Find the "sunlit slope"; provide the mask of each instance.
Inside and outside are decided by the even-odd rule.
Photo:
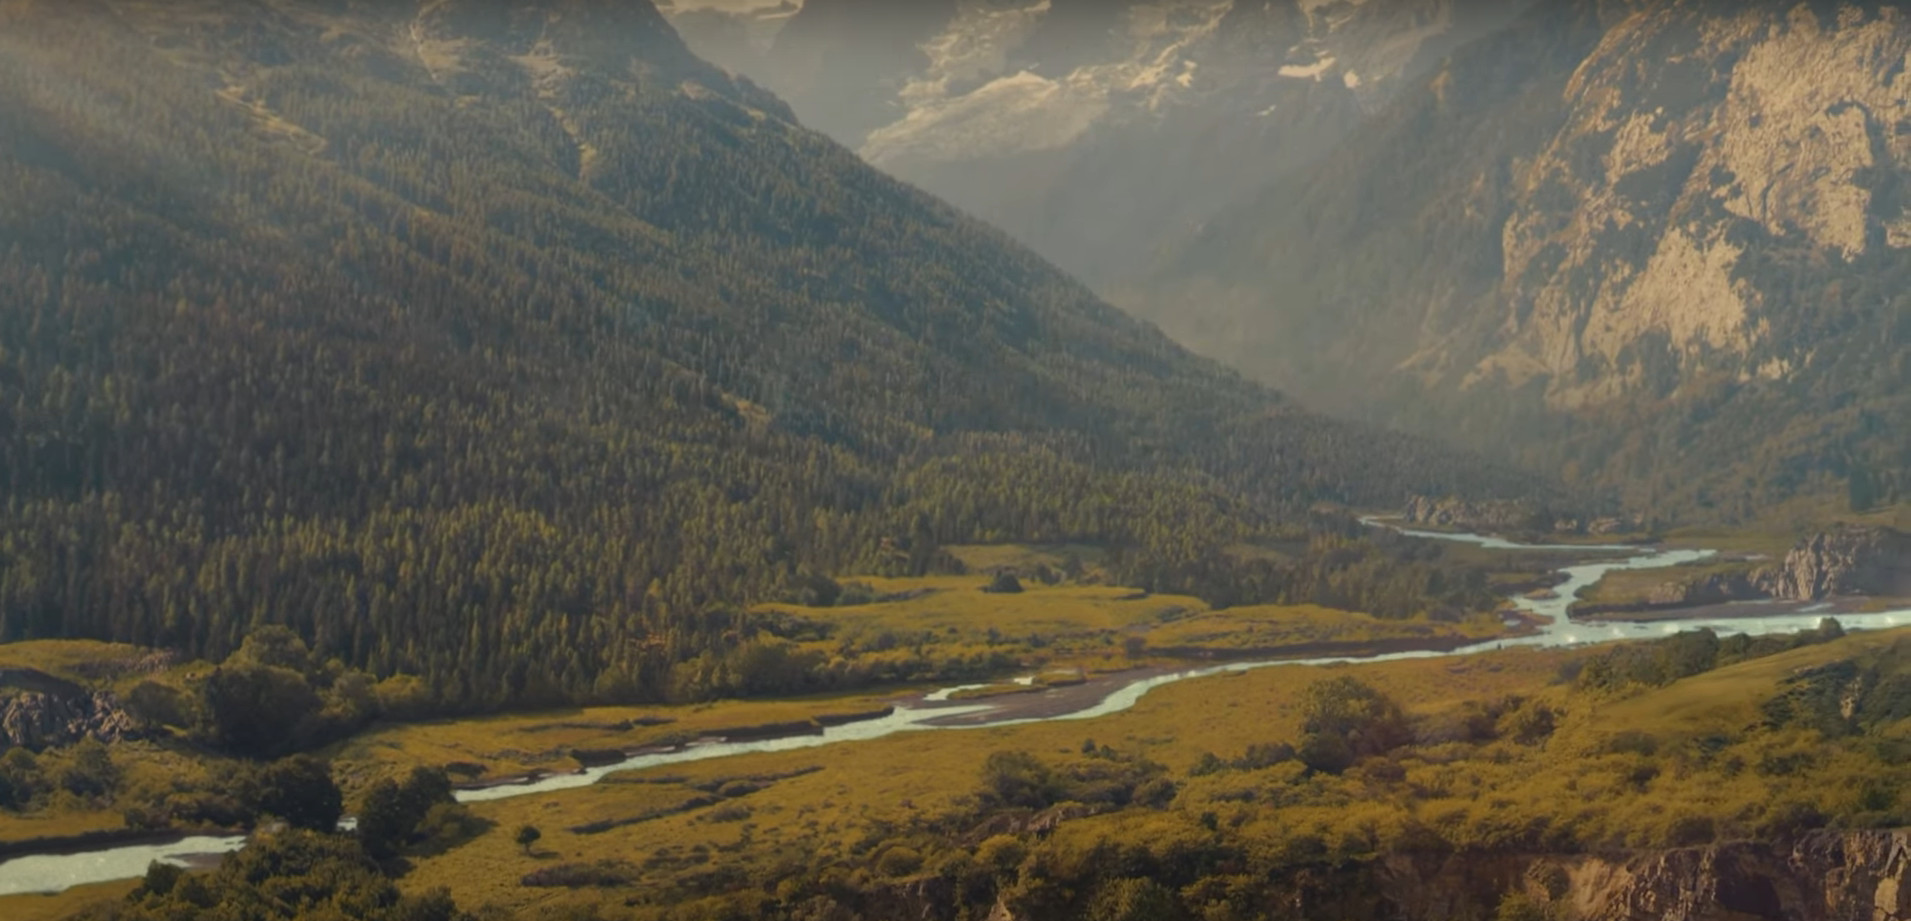
[[[0,283],[11,299],[0,317],[0,637],[86,635],[183,648],[218,659],[258,622],[290,622],[320,650],[379,672],[414,671],[459,707],[656,693],[672,664],[756,630],[722,606],[769,597],[812,573],[924,570],[943,543],[1020,540],[1112,542],[1183,564],[1246,536],[1293,525],[1315,500],[1394,504],[1408,491],[1526,493],[1534,483],[1427,444],[1317,417],[1182,351],[991,230],[880,174],[794,122],[780,102],[692,57],[647,3],[140,2],[8,2],[0,16]]]

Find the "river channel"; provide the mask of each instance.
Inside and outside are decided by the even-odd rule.
[[[1709,616],[1700,608],[1689,617],[1670,617],[1649,622],[1572,622],[1566,613],[1577,592],[1612,571],[1663,568],[1713,557],[1714,551],[1698,549],[1669,550],[1629,545],[1523,545],[1495,537],[1395,528],[1413,537],[1470,543],[1487,549],[1575,551],[1608,555],[1603,559],[1562,568],[1566,580],[1555,587],[1555,597],[1512,599],[1519,609],[1548,621],[1530,635],[1488,641],[1448,651],[1411,651],[1369,656],[1245,661],[1147,675],[1116,687],[1097,702],[1066,712],[1019,719],[987,719],[997,704],[950,702],[955,687],[933,692],[883,718],[830,727],[820,733],[758,740],[694,744],[679,750],[639,755],[617,764],[539,778],[531,782],[459,791],[459,801],[473,802],[544,793],[590,785],[613,773],[757,752],[784,751],[875,739],[902,732],[948,730],[1048,721],[1090,719],[1126,710],[1155,688],[1183,680],[1270,667],[1323,665],[1465,655],[1515,646],[1563,646],[1665,636],[1684,630],[1711,629],[1722,635],[1788,633],[1814,628],[1825,614],[1813,608],[1747,614],[1742,606],[1729,617]],[[78,853],[21,856],[0,864],[0,895],[60,891],[74,886],[142,876],[153,860],[181,865],[243,848],[245,837],[189,837],[172,843],[109,847]],[[1881,629],[1911,624],[1911,609],[1838,615],[1846,630]]]

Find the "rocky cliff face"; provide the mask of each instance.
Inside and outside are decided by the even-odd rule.
[[[1889,421],[1911,411],[1911,371],[1902,344],[1911,338],[1911,219],[1899,190],[1911,162],[1905,71],[1911,51],[1911,18],[1895,6],[1864,3],[1724,4],[1687,0],[1540,3],[1512,26],[1453,54],[1316,164],[1250,194],[1183,241],[1146,289],[1122,299],[1186,342],[1262,375],[1319,404],[1492,444],[1590,480],[1631,484],[1638,505],[1678,503],[1723,514],[1792,494],[1850,489],[1854,506],[1905,494],[1906,441],[1889,437]]]
[[[1268,914],[1284,917],[1358,917],[1389,921],[1492,916],[1507,894],[1521,894],[1548,917],[1573,921],[1896,921],[1911,916],[1911,837],[1902,831],[1820,831],[1783,843],[1744,842],[1615,856],[1483,854],[1399,856],[1364,866],[1299,870],[1290,876],[1288,896]],[[916,900],[900,899],[884,903],[913,917],[942,919],[955,916],[928,891],[915,891]],[[1015,920],[1011,905],[997,903],[989,917],[994,921]]]
[[[1775,597],[1792,600],[1818,600],[1837,595],[1911,596],[1911,535],[1884,527],[1841,527],[1812,536],[1790,551],[1782,564],[1764,573],[1762,579]]]
[[[1911,841],[1903,831],[1821,832],[1807,834],[1790,846],[1751,842],[1670,851],[1622,860],[1589,859],[1563,864],[1572,882],[1561,900],[1569,906],[1568,915],[1588,921],[1725,921],[1729,919],[1785,919],[1789,921],[1891,921],[1911,917]]]
[[[1408,501],[1401,518],[1411,524],[1493,533],[1530,532],[1553,532],[1600,535],[1615,534],[1644,526],[1643,519],[1557,511],[1531,499],[1470,500],[1453,496],[1442,497],[1414,496]]]
[[[29,669],[0,669],[0,750],[18,746],[34,750],[73,743],[89,737],[104,741],[113,741],[133,735],[138,731],[138,722],[123,709],[114,695],[103,691],[92,691]]]
[[[1425,496],[1414,496],[1407,504],[1402,516],[1407,523],[1412,524],[1495,532],[1550,529],[1555,521],[1534,502],[1520,500],[1472,501],[1454,497],[1437,498]]]
[[[1646,604],[1655,607],[1676,607],[1717,604],[1763,597],[1766,593],[1760,589],[1751,573],[1743,571],[1712,573],[1696,579],[1667,582],[1653,588],[1644,599]]]
[[[1847,265],[1911,246],[1911,222],[1891,180],[1911,166],[1911,101],[1898,77],[1911,50],[1911,32],[1901,10],[1747,4],[1729,8],[1688,2],[1644,4],[1610,28],[1563,88],[1564,120],[1539,151],[1510,174],[1511,212],[1501,229],[1500,337],[1462,379],[1468,383],[1499,375],[1511,386],[1543,378],[1548,403],[1563,408],[1605,402],[1656,386],[1649,351],[1667,357],[1683,376],[1712,371],[1742,380],[1786,378],[1812,358],[1810,342],[1783,341],[1770,314],[1789,293],[1779,278],[1759,277],[1756,251],[1776,245]]]

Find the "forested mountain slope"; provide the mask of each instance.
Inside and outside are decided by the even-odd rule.
[[[1911,333],[1911,229],[1901,189],[1911,153],[1904,75],[1911,52],[1911,21],[1891,3],[1725,4],[1689,0],[1541,3],[1508,29],[1461,49],[1318,164],[1250,195],[1177,246],[1146,291],[1124,296],[1184,342],[1323,404],[1511,450],[1513,456],[1584,482],[1623,485],[1636,503],[1703,518],[1746,518],[1793,498],[1864,507],[1906,499],[1911,381],[1904,346]]]
[[[1151,573],[1199,565],[1230,544],[1294,527],[1315,500],[1394,504],[1410,491],[1527,495],[1538,484],[1424,442],[1313,416],[1168,342],[992,230],[866,167],[845,149],[796,125],[777,99],[692,57],[649,3],[600,0],[263,1],[5,0],[0,13],[0,562],[0,636],[99,635],[221,657],[259,623],[291,624],[322,654],[382,674],[414,671],[459,705],[655,695],[672,663],[745,641],[758,628],[732,606],[775,595],[820,573],[924,569],[942,542],[1081,540],[1120,546]]]

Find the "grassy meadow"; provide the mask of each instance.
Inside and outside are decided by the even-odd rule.
[[[473,804],[497,828],[462,847],[417,860],[406,888],[448,887],[463,905],[541,912],[566,904],[623,904],[641,917],[662,906],[833,865],[868,886],[885,879],[877,854],[897,841],[907,841],[925,860],[902,876],[932,874],[936,861],[974,852],[981,839],[949,830],[949,817],[974,814],[981,767],[993,752],[1026,752],[1053,764],[1067,764],[1092,744],[1161,765],[1179,788],[1165,808],[1114,808],[1064,821],[1042,846],[1085,851],[1114,842],[1154,846],[1209,835],[1210,824],[1276,852],[1355,861],[1409,845],[1430,832],[1449,847],[1636,849],[1750,836],[1794,810],[1863,819],[1860,798],[1911,778],[1904,765],[1881,767],[1878,738],[1831,740],[1814,729],[1762,726],[1762,704],[1801,670],[1886,649],[1911,631],[1855,636],[1733,665],[1658,687],[1613,696],[1575,688],[1566,678],[1589,651],[1518,649],[1476,656],[1317,668],[1279,667],[1181,682],[1156,689],[1127,711],[1092,720],[911,733],[812,750],[752,755],[618,774],[590,788]],[[1336,775],[1308,771],[1295,761],[1203,771],[1203,761],[1237,762],[1251,746],[1296,741],[1302,736],[1300,700],[1315,681],[1348,675],[1403,703],[1417,728],[1413,743]],[[587,886],[530,886],[521,881],[543,869],[598,867],[604,878]],[[1510,726],[1539,711],[1548,715],[1544,734],[1522,739]],[[527,823],[544,836],[529,850],[514,845],[509,832]],[[1501,727],[1490,739],[1466,728],[1483,720]],[[625,822],[605,831],[590,827],[607,819]]]
[[[823,608],[784,604],[761,607],[828,628],[829,639],[810,642],[812,648],[864,658],[891,655],[901,662],[913,657],[936,662],[1010,661],[1018,669],[1078,668],[1089,673],[1130,668],[1140,664],[1171,664],[1176,656],[1211,657],[1323,643],[1385,643],[1490,638],[1506,629],[1498,616],[1484,614],[1456,622],[1436,622],[1423,617],[1393,620],[1312,605],[1262,605],[1217,609],[1192,596],[1147,593],[1126,587],[1069,582],[1051,585],[1030,579],[1019,593],[987,593],[988,575],[859,579],[880,601]],[[1028,560],[1030,554],[996,550],[986,558]]]
[[[381,723],[325,750],[348,797],[379,778],[397,775],[415,766],[452,767],[458,781],[480,781],[526,774],[575,770],[578,749],[622,749],[682,741],[718,730],[792,722],[879,709],[895,698],[960,681],[1004,681],[1019,675],[1105,673],[1211,657],[1278,654],[1281,647],[1331,643],[1346,646],[1487,638],[1505,629],[1497,618],[1484,615],[1453,624],[1420,619],[1390,620],[1309,605],[1244,607],[1217,611],[1196,598],[1095,583],[1092,568],[1086,578],[1049,584],[1030,578],[1019,593],[988,593],[989,575],[860,579],[865,603],[820,607],[786,604],[763,605],[758,613],[783,616],[816,628],[798,646],[887,679],[867,689],[797,698],[733,700],[679,706],[597,707],[407,723]],[[0,810],[0,844],[126,828],[128,807],[218,790],[222,760],[175,736],[116,744],[110,753],[119,788],[113,796],[72,796],[57,791],[43,807],[26,812]],[[213,667],[130,646],[72,639],[0,644],[0,667],[25,667],[126,699],[134,686],[149,681],[186,692]],[[978,571],[1006,565],[1027,572],[1099,563],[1099,552],[1087,547],[1015,546],[957,547],[963,562]],[[43,774],[58,775],[62,754],[46,754]]]
[[[1304,688],[1327,673],[1357,675],[1401,699],[1424,702],[1430,709],[1547,685],[1566,657],[1555,652],[1506,652],[1460,660],[1430,659],[1326,669],[1277,667],[1170,684],[1152,691],[1131,709],[1101,718],[946,731],[907,732],[876,740],[792,752],[757,754],[611,775],[606,782],[581,789],[473,804],[473,810],[500,828],[452,852],[419,860],[406,887],[449,886],[462,905],[497,903],[516,910],[603,899],[603,892],[520,886],[524,875],[558,864],[628,863],[628,894],[673,889],[688,871],[756,879],[817,860],[853,863],[876,841],[918,830],[940,816],[970,806],[981,765],[992,751],[1026,751],[1056,761],[1075,755],[1088,740],[1162,763],[1174,774],[1185,774],[1204,752],[1238,755],[1247,745],[1298,737],[1297,702]],[[607,818],[638,816],[696,799],[701,786],[798,773],[735,799],[594,834],[568,830]],[[525,824],[537,825],[545,835],[529,852],[514,845],[508,831]],[[1216,791],[1196,785],[1189,806],[1207,805]],[[1201,810],[1180,817],[1192,825]]]
[[[1855,729],[1774,716],[1773,702],[1806,677],[1863,662],[1890,688],[1911,631],[1856,635],[1747,659],[1738,652],[1680,680],[1587,684],[1581,673],[1623,647],[1506,650],[1469,656],[1314,667],[1281,666],[1171,683],[1107,717],[899,733],[883,739],[618,772],[590,787],[468,804],[483,829],[463,840],[410,854],[402,888],[420,893],[444,886],[465,908],[530,918],[592,905],[606,918],[722,918],[747,899],[781,899],[825,885],[868,892],[973,874],[977,862],[997,861],[996,883],[1046,889],[1056,872],[1091,874],[1099,855],[1123,847],[1158,858],[1218,847],[1278,876],[1284,866],[1355,863],[1420,850],[1628,851],[1762,835],[1800,821],[1876,824],[1906,815],[1895,791],[1910,782],[1911,721],[1894,717]],[[1192,598],[1082,582],[1025,582],[1021,593],[985,593],[989,576],[863,580],[861,602],[834,606],[768,605],[761,612],[828,629],[801,642],[840,656],[897,655],[915,663],[1004,662],[981,696],[1024,691],[1008,677],[1111,672],[1326,643],[1371,644],[1488,637],[1505,628],[1491,615],[1457,623],[1390,621],[1308,605],[1213,609]],[[323,751],[349,802],[374,782],[421,767],[446,768],[458,781],[577,769],[579,751],[667,744],[730,730],[872,712],[937,685],[929,681],[805,697],[647,706],[581,708],[373,726]],[[224,768],[180,739],[115,744],[116,800],[57,798],[37,813],[0,815],[0,842],[122,827],[124,803],[217,787]],[[1400,736],[1327,769],[1312,758],[1314,686],[1346,677],[1400,708]],[[126,687],[139,649],[58,642],[0,648],[0,663],[19,662],[92,686]],[[1000,758],[1027,758],[1059,780],[1038,804],[1007,803],[985,775]],[[116,883],[65,894],[0,898],[0,917],[51,918],[130,888]],[[1511,554],[1494,570],[1510,581],[1558,562]],[[1073,553],[993,548],[989,553],[1020,567]],[[137,674],[182,682],[197,667],[162,663]],[[514,837],[527,824],[542,832],[528,848]]]
[[[976,861],[1016,854],[1023,872],[1033,865],[1087,868],[1112,846],[1160,857],[1202,848],[1241,848],[1267,867],[1368,860],[1403,850],[1438,849],[1620,852],[1763,835],[1790,822],[1895,823],[1904,811],[1895,791],[1911,780],[1902,752],[1911,720],[1893,719],[1854,732],[1776,720],[1770,701],[1809,676],[1850,663],[1911,661],[1911,630],[1861,634],[1730,664],[1659,686],[1591,687],[1573,677],[1612,649],[1514,649],[1472,656],[1316,667],[1274,667],[1159,686],[1128,710],[1098,718],[913,733],[813,749],[748,755],[617,773],[590,787],[469,804],[488,830],[451,849],[412,855],[401,886],[411,892],[446,887],[462,906],[504,917],[546,917],[564,908],[595,906],[602,917],[721,917],[742,899],[777,898],[823,879],[863,892],[969,872]],[[331,753],[341,776],[361,778],[452,760],[494,758],[496,769],[545,763],[535,755],[709,728],[799,719],[878,704],[880,696],[854,695],[792,701],[584,710],[392,727],[365,734]],[[1312,686],[1346,676],[1402,706],[1412,736],[1339,772],[1312,769],[1291,754],[1255,754],[1304,741]],[[1170,783],[1170,795],[1147,804],[1057,800],[1052,834],[1022,832],[1033,813],[993,802],[984,768],[1002,753],[1023,753],[1065,775],[1109,764],[1139,766]],[[120,889],[100,887],[63,896],[0,899],[6,917],[52,917],[89,896],[114,897]],[[513,838],[527,824],[543,833],[529,848]]]

